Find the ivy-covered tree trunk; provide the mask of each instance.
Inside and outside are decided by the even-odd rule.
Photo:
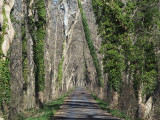
[[[160,28],[160,23],[156,31],[157,36],[156,45],[156,52],[158,60],[158,73],[159,77],[158,75],[159,83],[159,87],[160,85],[160,40],[159,42],[160,36],[160,30],[159,32]],[[160,11],[160,0],[159,1],[159,5],[158,3],[159,9],[159,13]]]
[[[30,96],[32,96],[33,104],[34,102],[34,96],[35,94],[37,108],[42,107],[43,107],[43,93],[45,84],[44,81],[44,49],[45,31],[45,22],[46,24],[45,7],[44,2],[43,0],[39,0],[37,1],[33,0],[31,1],[27,1],[25,4],[26,8],[25,18],[26,16],[25,25],[25,36],[27,40],[26,46],[27,48],[27,52],[26,50],[27,55],[27,59],[26,63],[27,69],[28,72],[26,73],[28,74],[26,80],[28,82],[27,85],[27,92],[31,91],[29,92],[31,93],[26,93]],[[31,102],[30,104],[32,104]],[[25,67],[25,64],[24,65]],[[34,107],[34,104],[33,105]]]
[[[24,83],[25,81],[24,86],[24,109],[31,109],[36,107],[36,103],[35,88],[35,76],[34,71],[35,65],[33,59],[33,40],[29,31],[29,28],[28,19],[27,19],[29,15],[30,9],[27,8],[29,8],[25,2],[23,2],[24,6],[24,15],[26,19],[24,19],[22,29],[22,54],[23,62],[22,60],[23,66],[23,73]]]
[[[138,90],[138,106],[139,104],[138,109],[138,117],[142,119],[146,119],[150,113],[151,109],[152,111],[153,101],[153,97],[152,96],[147,99],[147,102],[144,98],[144,97],[143,93],[142,88]]]
[[[104,98],[104,91],[106,91],[105,85],[106,87],[107,76],[106,78],[104,74],[103,76],[103,67],[102,54],[99,53],[102,41],[101,37],[98,34],[98,26],[94,23],[96,23],[96,21],[92,5],[92,0],[89,0],[85,2],[82,1],[84,0],[81,0],[82,8],[85,15],[83,15],[83,17],[81,13],[82,20],[82,22],[86,22],[88,25],[89,32],[88,34],[86,30],[87,26],[83,27],[86,36],[90,34],[91,39],[91,42],[89,42],[90,40],[87,40],[88,38],[86,40],[86,43],[83,49],[85,50],[84,55],[86,63],[85,63],[87,67],[86,72],[87,70],[87,77],[86,81],[88,81],[87,86],[92,89],[92,91],[96,92],[100,98]],[[93,42],[94,49],[91,49],[92,44]],[[92,51],[95,51],[95,57],[93,54],[94,52]],[[84,17],[84,16],[86,16],[86,21]],[[95,61],[96,62],[97,60],[97,65],[96,65]],[[94,58],[91,57],[94,56]],[[89,43],[88,45],[88,41]],[[99,66],[98,64],[99,62]],[[97,73],[98,71],[98,75]],[[92,72],[93,71],[95,72]]]
[[[155,53],[155,43],[158,39],[155,37],[154,32],[155,28],[158,26],[159,20],[159,13],[157,4],[158,0],[153,1],[149,0],[138,1],[116,0],[104,1],[96,0],[92,0],[94,11],[97,19],[97,23],[99,26],[99,32],[103,40],[102,45],[101,51],[104,56],[103,61],[104,66],[104,70],[108,75],[108,79],[109,79],[108,83],[114,91],[113,98],[119,97],[114,93],[117,92],[120,94],[124,92],[123,87],[127,81],[131,81],[130,84],[133,84],[135,91],[135,95],[137,96],[139,116],[140,118],[147,119],[149,115],[152,110],[153,100],[153,94],[158,82],[157,81],[157,56]],[[125,77],[128,79],[122,79],[122,72],[126,72],[131,77]],[[117,101],[117,99],[114,100]]]
[[[49,50],[49,40],[51,32],[51,29],[47,29],[51,24],[50,18],[51,19],[50,13],[50,9],[49,7],[51,3],[50,2],[52,1],[45,0],[46,12],[46,23],[47,21],[46,26],[46,36],[44,46],[44,54],[45,60],[44,59],[45,69],[44,67],[45,74],[45,85],[44,94],[44,98],[45,102],[48,102],[50,99],[51,84],[52,72],[54,71],[51,71],[51,63],[50,59],[51,61],[51,56],[49,55],[47,51]]]

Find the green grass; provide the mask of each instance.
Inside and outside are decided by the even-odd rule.
[[[64,100],[73,90],[70,90],[70,91],[64,94],[60,97],[56,99],[49,103],[45,104],[43,109],[36,110],[32,110],[28,111],[29,113],[27,114],[31,114],[29,118],[25,119],[26,120],[48,120],[52,118],[55,114],[57,110],[59,110],[61,105],[63,104]]]
[[[127,115],[122,112],[121,112],[118,110],[114,110],[110,108],[109,104],[108,104],[102,100],[97,97],[96,95],[92,94],[92,96],[98,104],[100,107],[102,109],[107,111],[114,116],[125,119],[126,120],[131,120]]]

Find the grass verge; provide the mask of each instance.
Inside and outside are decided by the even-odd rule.
[[[30,117],[25,119],[26,120],[48,120],[54,116],[57,110],[59,110],[61,105],[62,105],[65,99],[73,90],[73,89],[68,92],[64,94],[60,97],[56,99],[49,103],[45,104],[43,109],[36,110],[32,110],[28,111],[28,114],[30,114]]]
[[[130,118],[125,114],[124,113],[119,111],[120,110],[114,110],[110,108],[109,104],[102,100],[98,98],[95,94],[91,94],[94,99],[98,104],[102,110],[106,110],[107,111],[112,115],[116,117],[117,117],[127,120],[131,120],[131,118]]]

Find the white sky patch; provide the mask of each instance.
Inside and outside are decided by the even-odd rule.
[[[64,6],[64,23],[65,31],[65,35],[68,36],[68,16],[69,8],[67,2],[67,0],[64,0],[63,4]]]

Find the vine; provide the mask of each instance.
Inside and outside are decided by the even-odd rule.
[[[89,75],[87,63],[85,57],[84,58],[84,63],[85,61],[84,66],[84,77],[87,84],[91,83],[90,82],[89,76],[88,73]]]
[[[10,100],[10,75],[9,67],[10,61],[9,63],[9,59],[6,55],[6,59],[3,59],[4,55],[2,49],[3,48],[0,48],[0,106],[2,109],[3,111],[4,104],[8,104]],[[8,21],[5,11],[4,4],[2,10],[3,19],[2,34],[0,36],[0,47],[2,47],[2,45],[4,41],[4,36],[6,33],[6,29],[8,26]],[[5,112],[4,110],[3,112]]]
[[[159,12],[157,4],[158,4],[158,0],[152,1],[153,0],[135,1],[130,1],[122,2],[118,0],[111,1],[109,0],[103,1],[105,0],[92,0],[93,7],[99,29],[99,33],[103,40],[101,50],[101,52],[104,56],[103,60],[104,68],[104,72],[108,72],[109,83],[114,90],[119,92],[122,87],[122,77],[121,72],[125,70],[125,72],[129,71],[130,73],[133,72],[134,79],[133,84],[134,82],[134,87],[136,91],[142,87],[143,89],[143,94],[150,95],[152,94],[156,86],[157,82],[156,83],[157,77],[157,59],[155,53],[155,49],[154,40],[150,40],[155,38],[153,32],[154,28],[157,24],[159,16]],[[135,37],[132,36],[137,36]]]
[[[129,37],[129,32],[132,31],[133,26],[132,21],[131,21],[129,16],[133,8],[133,6],[129,1],[126,5],[126,6],[121,2],[118,0],[108,2],[110,1],[108,1],[92,0],[93,7],[96,17],[97,23],[99,26],[99,33],[101,36],[103,40],[102,42],[102,46],[100,51],[104,56],[103,60],[104,68],[104,72],[107,72],[110,86],[112,87],[114,91],[120,92],[121,87],[122,83],[122,76],[121,74],[125,67],[125,62],[124,64],[125,59],[125,55],[124,54],[128,48],[127,48],[130,44],[131,43]]]
[[[27,63],[27,41],[25,28],[25,24],[23,21],[22,26],[22,71],[24,80],[27,85],[27,81],[28,83],[27,79],[28,74]]]
[[[88,45],[89,50],[93,60],[93,63],[95,67],[97,74],[98,80],[98,84],[101,88],[103,85],[103,79],[102,75],[101,66],[98,59],[95,49],[94,44],[93,46],[93,42],[91,38],[90,32],[87,21],[86,16],[84,12],[82,7],[81,2],[82,1],[78,0],[78,4],[80,9],[82,20],[83,27],[85,35],[86,41]]]
[[[37,93],[39,91],[43,91],[44,89],[44,47],[45,31],[46,17],[44,1],[42,0],[40,0],[35,2],[35,12],[37,12],[38,21],[35,21],[34,17],[32,15],[29,19],[29,20],[28,24],[30,25],[30,30],[29,30],[31,34],[33,41],[33,51],[34,55],[35,71],[35,75],[36,83],[35,83]]]
[[[58,75],[57,79],[58,85],[60,85],[62,81],[63,77],[63,67],[62,69],[64,60],[64,54],[63,54],[65,46],[65,42],[67,41],[64,40],[62,51],[62,58],[59,64],[58,69]]]
[[[146,1],[146,0],[145,1],[141,1],[136,3],[136,7],[137,6],[141,8],[133,18],[135,27],[135,33],[137,36],[137,42],[134,44],[133,53],[134,54],[132,63],[134,66],[134,87],[136,91],[141,88],[143,92],[143,95],[146,95],[146,97],[151,96],[155,89],[157,84],[157,75],[158,77],[157,70],[157,58],[155,54],[155,43],[156,39],[153,33],[155,26],[157,26],[158,21],[154,21],[158,18],[159,18],[159,12],[157,4],[158,4],[158,1],[156,0],[154,2],[151,0]]]
[[[0,45],[2,48],[2,45],[4,41],[4,36],[6,32],[6,29],[8,25],[7,23],[8,21],[5,11],[5,8],[3,4],[2,10],[3,20],[2,33],[0,36]],[[3,57],[3,53],[2,49],[0,49],[0,56],[1,60]]]

